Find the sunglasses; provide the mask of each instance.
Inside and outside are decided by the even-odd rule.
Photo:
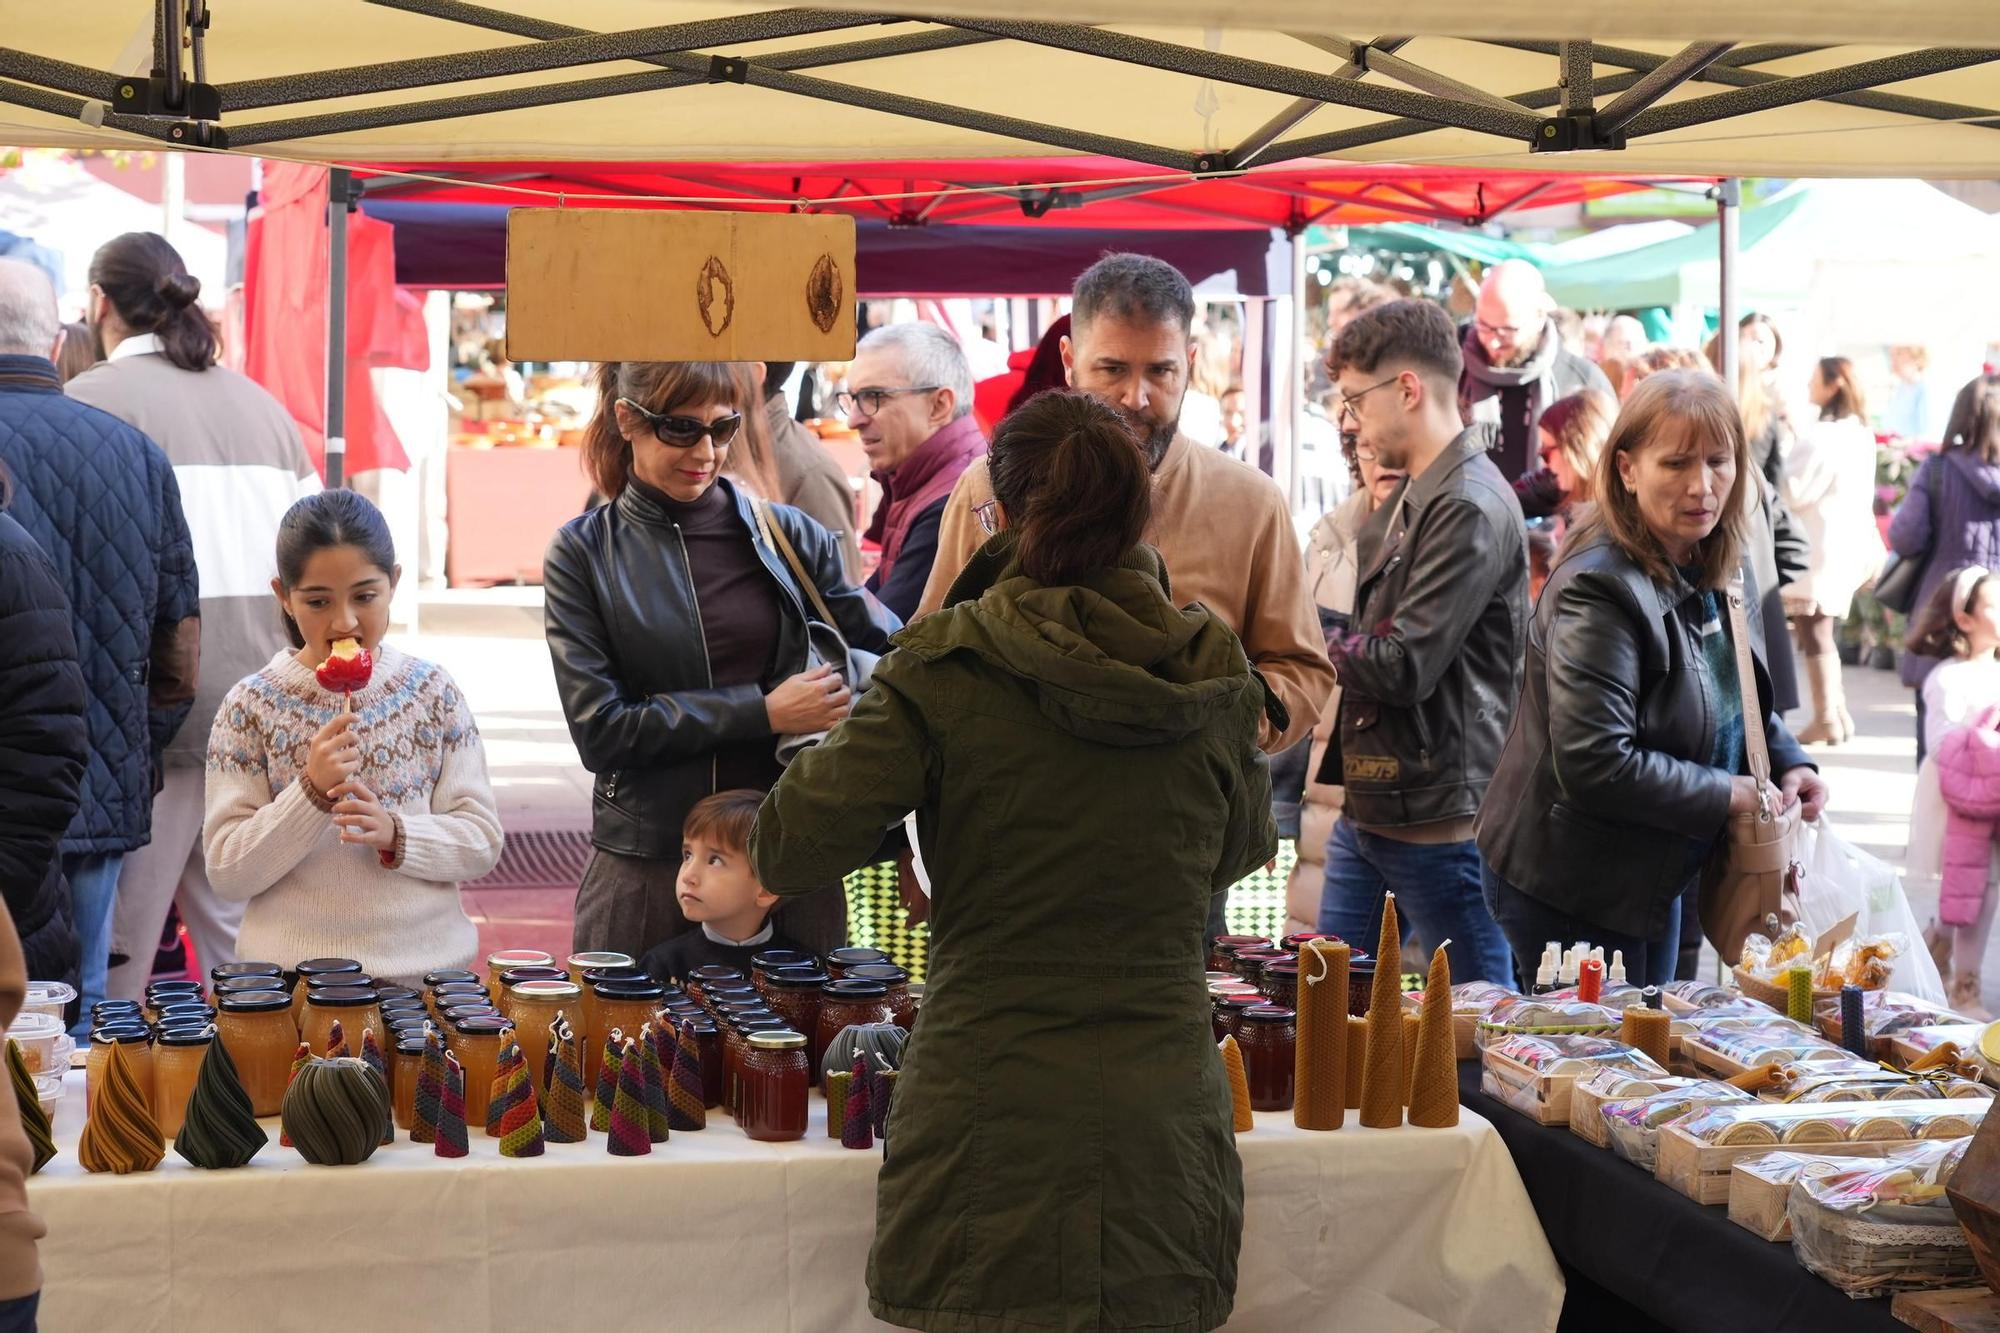
[[[744,422],[741,414],[733,414],[708,422],[685,416],[655,413],[630,399],[621,397],[616,401],[645,421],[660,442],[671,447],[685,449],[695,447],[705,437],[712,438],[717,448],[727,448],[733,441]]]

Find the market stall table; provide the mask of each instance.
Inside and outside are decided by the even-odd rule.
[[[84,1110],[82,1076],[72,1073],[56,1121],[57,1156],[29,1185],[29,1203],[46,1221],[42,1326],[46,1333],[300,1327],[323,1315],[372,1332],[527,1329],[843,1330],[882,1327],[868,1315],[863,1276],[873,1229],[877,1151],[850,1151],[824,1136],[824,1102],[815,1099],[807,1138],[787,1145],[751,1142],[719,1111],[704,1132],[678,1133],[644,1158],[610,1157],[601,1134],[530,1159],[500,1159],[496,1141],[473,1129],[469,1159],[441,1160],[403,1135],[359,1167],[313,1167],[272,1140],[247,1168],[197,1171],[173,1154],[150,1176],[87,1175],[75,1154]],[[1285,1114],[1259,1114],[1257,1129],[1237,1139],[1245,1165],[1246,1223],[1233,1330],[1288,1332],[1339,1324],[1376,1333],[1478,1328],[1483,1333],[1550,1333],[1563,1300],[1560,1276],[1505,1148],[1486,1121],[1466,1115],[1456,1129],[1303,1133]]]
[[[1481,1065],[1476,1059],[1459,1065],[1461,1104],[1491,1121],[1517,1166],[1548,1242],[1571,1278],[1572,1319],[1583,1305],[1609,1297],[1612,1310],[1593,1309],[1575,1324],[1639,1333],[1665,1329],[1691,1333],[1907,1333],[1891,1313],[1889,1300],[1854,1300],[1800,1266],[1790,1244],[1768,1242],[1730,1221],[1723,1207],[1699,1205],[1618,1156],[1581,1139],[1565,1125],[1543,1126],[1479,1091]]]

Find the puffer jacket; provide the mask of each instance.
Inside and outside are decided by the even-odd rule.
[[[1891,548],[1904,558],[1925,561],[1914,606],[1923,607],[1949,572],[1965,564],[2000,567],[2000,463],[1985,462],[1975,448],[1949,447],[1921,464],[1891,522],[1888,537]],[[1899,670],[1901,681],[1913,689],[1919,688],[1940,661],[1904,649]]]
[[[1975,925],[1987,894],[1993,842],[2000,829],[2000,706],[1988,706],[1964,726],[1949,732],[1937,747],[1937,775],[1946,810],[1946,828],[1942,856],[1939,920],[1950,927]]]
[[[166,747],[184,723],[193,704],[199,655],[199,598],[194,552],[174,472],[163,452],[142,433],[114,416],[66,397],[53,364],[43,357],[0,355],[0,459],[16,483],[9,512],[49,556],[72,609],[72,628],[86,688],[89,749],[79,804],[62,848],[68,854],[112,854],[130,851],[150,842],[153,801]]]
[[[89,742],[85,720],[86,690],[78,662],[70,609],[52,562],[17,521],[0,512],[0,891],[22,943],[30,979],[75,982],[80,954],[57,850],[76,810]]]

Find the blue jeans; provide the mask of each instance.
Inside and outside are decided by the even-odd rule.
[[[1536,968],[1548,941],[1557,941],[1562,949],[1583,940],[1603,949],[1607,966],[1616,950],[1623,953],[1627,982],[1638,987],[1663,985],[1674,979],[1679,952],[1682,904],[1678,896],[1672,903],[1662,936],[1651,940],[1612,932],[1530,897],[1482,863],[1483,888],[1488,909],[1506,936],[1521,967],[1523,990],[1534,982]]]
[[[72,1034],[80,1042],[87,1039],[93,1006],[105,998],[114,903],[123,859],[122,854],[64,854],[63,869],[70,886],[75,924],[80,946],[80,1016]]]
[[[0,1301],[0,1333],[36,1333],[39,1301],[39,1291],[27,1296],[7,1301]]]
[[[1338,820],[1328,841],[1324,888],[1317,929],[1335,934],[1355,948],[1373,955],[1379,942],[1385,890],[1396,893],[1399,918],[1405,926],[1414,925],[1425,942],[1434,945],[1448,939],[1447,954],[1454,983],[1480,980],[1510,985],[1513,973],[1506,940],[1487,912],[1480,890],[1480,857],[1472,841],[1429,845],[1403,842],[1355,827],[1344,817]],[[1416,970],[1423,970],[1428,960],[1417,960]]]

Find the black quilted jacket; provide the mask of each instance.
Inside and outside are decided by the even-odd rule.
[[[192,702],[198,643],[198,589],[192,545],[172,467],[161,449],[124,421],[65,397],[53,366],[45,358],[0,355],[0,462],[12,475],[14,490],[9,513],[48,554],[73,611],[72,627],[85,685],[89,751],[78,808],[62,842],[65,854],[113,854],[132,850],[150,841],[151,809],[162,751],[186,718]]]
[[[76,981],[78,950],[57,846],[75,811],[88,745],[84,716],[85,692],[72,633],[70,610],[51,561],[17,522],[0,512],[0,890],[22,942],[31,979]]]

